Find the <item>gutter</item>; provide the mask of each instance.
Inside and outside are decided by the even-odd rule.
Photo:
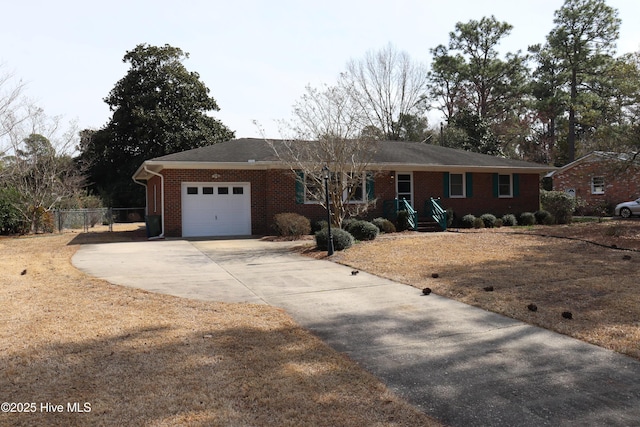
[[[165,231],[165,223],[164,212],[165,208],[164,197],[164,179],[163,175],[153,171],[149,170],[145,164],[143,168],[146,172],[152,175],[160,177],[161,183],[161,234],[158,236],[150,237],[149,240],[153,240],[164,239]],[[147,208],[148,210],[148,200],[146,200]],[[146,196],[148,198],[148,192]],[[135,177],[134,180],[135,182]]]

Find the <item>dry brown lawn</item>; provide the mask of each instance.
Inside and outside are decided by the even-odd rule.
[[[380,381],[300,327],[284,311],[268,306],[200,302],[116,286],[87,276],[71,266],[70,259],[80,243],[110,240],[135,240],[141,233],[124,233],[76,235],[69,234],[0,239],[0,401],[35,405],[36,413],[0,413],[0,425],[26,426],[123,425],[155,426],[176,425],[203,426],[410,426],[438,424],[389,392]],[[67,413],[67,404],[76,402],[90,404],[90,413]],[[45,413],[41,404],[63,405],[64,413]]]
[[[563,226],[509,227],[480,230],[464,230],[442,233],[399,233],[381,236],[373,241],[360,243],[341,253],[335,254],[333,260],[423,289],[429,287],[434,293],[568,335],[640,359],[640,221],[612,220]],[[572,320],[562,317],[563,311],[572,313]],[[527,308],[531,303],[538,307],[535,312]],[[493,286],[493,291],[484,290]]]

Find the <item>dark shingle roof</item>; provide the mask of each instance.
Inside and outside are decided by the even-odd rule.
[[[536,170],[537,171],[554,169],[545,165],[481,154],[429,144],[397,141],[380,141],[372,162],[381,165],[415,165],[441,167],[454,167],[519,168]],[[244,138],[216,144],[155,158],[150,161],[154,163],[181,162],[246,163],[250,161],[261,162],[278,162],[278,159],[270,145],[264,139]],[[272,141],[276,146],[283,141]]]

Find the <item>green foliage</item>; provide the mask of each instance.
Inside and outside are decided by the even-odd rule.
[[[539,210],[534,213],[534,215],[536,219],[536,223],[542,225],[551,225],[555,222],[553,216],[548,211],[544,210]]]
[[[273,230],[280,236],[295,240],[299,239],[301,236],[310,234],[311,230],[311,225],[309,219],[296,213],[281,213],[274,216]]]
[[[362,220],[357,220],[355,221],[351,221],[346,230],[356,239],[361,241],[374,240],[378,236],[379,232],[379,228],[370,222]]]
[[[488,228],[492,228],[495,226],[496,218],[493,214],[486,213],[486,214],[481,215],[480,219],[484,222],[484,227]]]
[[[15,206],[19,199],[19,195],[18,192],[12,189],[7,188],[0,190],[0,234],[15,234],[28,232],[29,228],[29,224],[25,220],[24,216],[20,212]]]
[[[498,218],[497,218],[494,223],[494,227],[497,228],[499,228],[503,226],[503,222],[502,219]]]
[[[396,232],[396,229],[394,224],[389,220],[385,218],[379,217],[380,218],[376,218],[371,222],[383,233],[392,233]]]
[[[518,224],[522,226],[528,226],[535,225],[536,221],[534,214],[530,212],[524,212],[520,214]]]
[[[189,55],[180,49],[167,45],[159,47],[141,44],[124,56],[123,62],[129,63],[130,67],[126,75],[118,82],[105,99],[114,115],[105,127],[95,132],[83,131],[81,141],[81,160],[89,165],[90,178],[95,192],[107,194],[112,206],[131,206],[143,203],[144,195],[141,187],[132,182],[131,177],[144,160],[232,139],[235,134],[208,113],[220,110],[215,100],[209,94],[209,90],[201,80],[198,73],[188,71],[182,63]]]
[[[354,244],[354,238],[351,234],[344,230],[339,228],[334,228],[332,227],[331,231],[333,236],[334,248],[336,250],[342,250],[346,249]],[[315,233],[316,246],[320,250],[327,250],[328,246],[328,228],[325,228]]]
[[[396,230],[402,232],[400,231],[405,231],[410,229],[411,227],[409,221],[409,213],[405,210],[401,210],[397,212],[396,225]]]
[[[328,227],[328,224],[326,220],[316,220],[311,223],[311,233],[314,234],[316,232]]]
[[[466,214],[468,215],[463,216],[461,220],[461,224],[462,228],[473,228],[476,218],[475,216],[471,214]]]
[[[541,202],[542,208],[550,213],[558,224],[566,224],[571,222],[573,213],[578,206],[578,200],[574,197],[572,197],[566,193],[561,191],[547,191],[541,190]]]
[[[515,215],[511,214],[504,214],[502,218],[502,222],[504,226],[513,226],[517,225],[517,221]]]
[[[482,218],[478,217],[474,219],[473,224],[473,228],[477,229],[484,228],[485,228],[485,223]]]

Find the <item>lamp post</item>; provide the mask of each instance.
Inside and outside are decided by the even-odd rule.
[[[329,185],[330,173],[329,169],[327,165],[322,168],[325,185],[325,191],[327,214],[328,233],[327,250],[327,255],[329,256],[333,255],[334,251],[333,237],[331,230],[331,211],[329,193]]]

